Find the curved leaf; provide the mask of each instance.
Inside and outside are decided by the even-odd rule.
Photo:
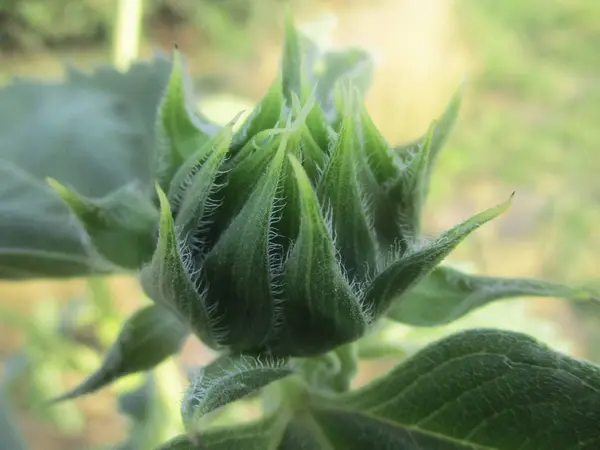
[[[166,308],[200,337],[203,342],[212,348],[218,347],[218,336],[220,332],[218,322],[212,310],[208,308],[205,301],[202,280],[193,260],[188,246],[182,245],[182,238],[177,234],[170,206],[165,194],[157,183],[156,187],[159,198],[161,211],[160,216],[158,244],[151,263],[143,268],[140,275],[141,284],[148,296],[156,302]]]
[[[273,247],[273,224],[276,220],[278,204],[277,193],[283,169],[287,135],[281,142],[266,171],[261,174],[258,182],[245,205],[221,235],[218,241],[205,258],[204,267],[208,286],[207,297],[209,304],[215,305],[215,311],[223,320],[227,333],[222,339],[222,344],[240,351],[261,348],[274,333],[275,327],[280,320],[280,303],[278,288],[274,280],[277,268],[276,251]]]
[[[400,448],[410,450],[430,449],[525,450],[552,449],[594,449],[600,447],[600,367],[557,353],[525,334],[489,329],[478,329],[455,334],[430,345],[381,378],[359,390],[341,396],[329,405],[315,408],[312,415],[335,448],[350,450],[369,448]]]
[[[541,280],[522,278],[505,278],[485,276],[470,275],[449,267],[439,266],[408,293],[397,298],[388,313],[388,317],[397,321],[413,326],[436,326],[449,323],[488,303],[502,299],[530,296],[537,297],[552,297],[579,300],[595,300],[588,291]]]
[[[371,220],[367,213],[366,202],[357,178],[356,162],[360,151],[359,137],[356,128],[352,110],[358,102],[350,92],[346,92],[344,117],[338,138],[332,149],[330,158],[317,188],[319,198],[326,211],[330,211],[336,238],[336,244],[344,267],[351,280],[360,282],[374,274],[378,250]]]
[[[193,379],[184,397],[181,409],[183,420],[187,430],[193,434],[197,434],[199,420],[205,415],[242,398],[269,384],[292,374],[292,370],[285,359],[278,359],[268,358],[263,360],[243,355],[219,358],[199,372],[195,379]]]
[[[152,369],[169,357],[178,352],[189,331],[178,319],[161,306],[151,305],[136,312],[124,325],[116,341],[109,350],[100,368],[77,387],[52,401],[56,402],[81,396],[94,392],[127,375]]]
[[[350,283],[345,276],[336,257],[336,253],[332,237],[309,179],[300,162],[292,155],[288,155],[297,184],[302,213],[299,235],[284,264],[283,282],[285,300],[282,304],[284,322],[269,344],[269,350],[276,354],[299,356],[318,355],[360,337],[370,322],[369,312],[360,302]]]

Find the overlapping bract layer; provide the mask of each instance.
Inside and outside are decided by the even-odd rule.
[[[438,151],[457,111],[458,95],[438,125],[433,125],[425,138],[400,153],[392,150],[373,124],[357,93],[342,75],[324,98],[332,98],[333,111],[317,98],[315,86],[302,62],[300,39],[294,28],[288,24],[281,74],[261,102],[241,126],[235,130],[235,120],[215,134],[189,107],[181,58],[176,54],[173,72],[160,110],[158,126],[162,139],[158,188],[161,207],[159,242],[152,261],[142,272],[143,285],[152,299],[169,308],[209,346],[247,353],[265,353],[277,356],[314,356],[360,338],[397,298],[421,280],[473,230],[504,211],[509,202],[475,216],[424,245],[420,238],[420,217],[429,178],[430,156]]]

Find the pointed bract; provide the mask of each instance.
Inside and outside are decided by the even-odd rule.
[[[369,215],[368,200],[361,189],[357,177],[357,164],[360,149],[352,113],[354,102],[348,99],[343,124],[318,187],[319,200],[327,212],[331,213],[335,242],[340,254],[341,261],[351,280],[364,280],[373,274],[376,268],[377,254],[377,244],[373,233],[372,220]]]
[[[167,88],[159,107],[158,118],[156,128],[157,137],[156,162],[155,174],[162,187],[166,190],[174,174],[181,164],[205,144],[216,131],[216,127],[210,123],[195,110],[193,92],[185,70],[183,58],[176,49],[173,55],[173,65]]]
[[[370,320],[367,309],[359,303],[357,296],[340,268],[332,238],[309,180],[301,165],[295,157],[288,156],[293,169],[301,202],[302,212],[299,236],[286,260],[283,277],[284,292],[283,313],[284,322],[279,333],[269,347],[274,354],[290,354],[298,356],[316,355],[360,337],[366,328]]]
[[[284,99],[282,89],[282,81],[279,77],[270,87],[267,93],[246,119],[242,126],[237,130],[233,137],[230,151],[232,156],[236,155],[250,139],[260,132],[267,129],[276,128],[281,119],[284,109]]]
[[[170,310],[198,336],[204,343],[213,348],[219,348],[219,340],[227,330],[222,329],[218,318],[215,314],[215,305],[208,306],[205,297],[205,289],[202,271],[193,258],[192,250],[177,233],[168,201],[162,189],[157,184],[156,188],[160,201],[161,211],[158,240],[158,244],[151,262],[141,272],[140,276],[142,286],[149,297],[159,304]]]
[[[251,194],[241,210],[222,234],[204,262],[209,287],[207,294],[210,302],[218,302],[217,311],[228,325],[227,345],[238,351],[243,351],[260,348],[273,333],[280,320],[279,307],[279,287],[275,281],[282,256],[273,244],[272,225],[278,220],[279,207],[278,189],[282,172],[285,154],[285,136],[271,161],[267,171],[263,173]]]
[[[511,203],[512,197],[502,204],[482,212],[474,216],[444,233],[434,241],[415,251],[402,257],[391,265],[375,278],[365,292],[365,303],[373,306],[375,318],[385,314],[394,300],[407,292],[432,271],[467,236],[482,225],[498,216],[507,210]]]

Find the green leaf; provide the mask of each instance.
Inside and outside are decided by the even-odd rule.
[[[184,240],[177,235],[169,203],[162,189],[157,184],[157,188],[161,211],[159,230],[158,244],[151,263],[142,269],[140,279],[143,288],[147,295],[156,302],[169,310],[183,323],[196,333],[204,343],[212,348],[218,348],[218,341],[222,331],[219,327],[219,320],[214,314],[214,310],[209,308],[206,302],[202,276],[192,256],[190,247],[183,244]]]
[[[573,449],[594,449],[600,447],[600,367],[560,354],[524,334],[490,329],[477,329],[454,334],[430,345],[384,376],[356,391],[345,394],[312,411],[312,415],[334,448],[351,450],[369,448],[502,450]]]
[[[394,299],[407,292],[425,277],[471,233],[482,225],[500,215],[508,209],[512,201],[514,192],[507,201],[495,207],[490,208],[476,215],[447,231],[435,240],[421,248],[403,256],[395,262],[390,265],[374,279],[365,292],[365,298],[366,304],[372,307],[376,318],[386,313]]]
[[[360,302],[350,283],[344,275],[336,258],[336,251],[329,231],[310,181],[301,165],[295,157],[288,155],[296,179],[302,212],[299,235],[285,262],[283,277],[285,300],[282,305],[284,322],[274,340],[269,343],[269,350],[276,354],[289,354],[295,356],[307,356],[318,355],[357,338],[362,335],[370,320],[368,313]]]
[[[214,362],[203,368],[191,383],[184,397],[181,408],[182,417],[188,433],[194,435],[198,434],[200,419],[204,416],[244,397],[274,382],[293,374],[285,359],[267,358],[263,359],[240,355],[227,357],[217,358]]]
[[[279,290],[275,279],[278,269],[277,259],[281,257],[272,244],[273,224],[277,219],[278,189],[282,175],[287,138],[285,134],[268,168],[261,176],[253,191],[241,210],[222,234],[215,245],[206,256],[203,265],[208,286],[207,297],[209,304],[214,306],[216,314],[222,319],[226,332],[221,342],[236,351],[248,351],[261,348],[274,333],[281,320]]]
[[[112,68],[100,68],[91,73],[71,71],[67,80],[58,83],[26,80],[3,87],[0,92],[0,217],[0,278],[25,279],[44,277],[70,277],[109,272],[115,270],[95,260],[90,255],[85,233],[64,203],[43,181],[50,176],[86,197],[101,198],[128,184],[138,183],[150,199],[152,195],[152,170],[151,166],[155,112],[168,77],[170,63],[166,60],[156,59],[150,62],[136,63],[124,74]]]
[[[292,95],[301,96],[301,85],[302,59],[301,48],[298,33],[293,23],[289,9],[286,14],[285,27],[285,35],[281,69],[282,73],[282,93],[289,108],[292,104]]]
[[[102,257],[122,268],[131,269],[138,269],[151,259],[155,244],[154,230],[158,217],[158,213],[153,205],[137,186],[127,185],[100,199],[92,199],[84,197],[64,186],[54,179],[47,179],[48,183],[70,208],[78,218],[91,239],[92,244]]]
[[[178,168],[191,156],[206,143],[215,132],[217,127],[210,124],[196,111],[194,98],[190,81],[187,76],[183,58],[179,52],[175,50],[172,70],[167,87],[158,111],[158,121],[156,129],[157,142],[156,177],[160,182],[162,187],[166,189]]]
[[[238,129],[234,135],[230,150],[231,155],[234,156],[239,152],[250,139],[262,131],[269,129],[276,128],[281,118],[284,104],[284,99],[282,89],[282,80],[279,78],[273,82],[268,91],[260,102],[246,119],[242,126]]]
[[[189,331],[179,320],[159,305],[152,305],[139,310],[127,320],[114,343],[109,350],[100,368],[77,387],[55,399],[56,402],[81,396],[94,392],[127,375],[152,369],[169,357],[178,352]]]
[[[449,267],[439,266],[405,295],[401,295],[396,299],[387,315],[390,318],[408,325],[426,327],[447,324],[467,314],[471,311],[494,301],[507,298],[531,296],[538,297],[553,297],[580,300],[593,300],[592,295],[585,290],[570,287],[546,281],[526,278],[505,278],[485,276],[470,275]]]
[[[341,260],[349,278],[354,281],[361,282],[375,273],[378,249],[373,230],[372,221],[368,213],[367,204],[357,178],[357,159],[359,158],[360,146],[352,109],[357,104],[356,99],[348,95],[346,101],[346,109],[341,130],[332,150],[328,164],[325,169],[317,189],[320,201],[326,210],[331,212],[332,222],[336,238],[335,243],[340,255]]]
[[[231,427],[216,427],[206,430],[198,437],[182,436],[173,439],[156,450],[236,450],[240,449],[249,450],[277,450],[286,426],[289,420],[289,414],[277,412],[261,419]]]

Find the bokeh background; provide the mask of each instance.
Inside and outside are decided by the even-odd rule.
[[[517,193],[512,208],[502,217],[480,229],[456,250],[451,259],[485,274],[540,277],[571,284],[600,285],[600,2],[589,0],[306,0],[289,2],[269,0],[0,0],[0,84],[9,83],[14,75],[51,79],[62,78],[64,61],[85,69],[104,63],[125,67],[131,58],[148,58],[157,50],[168,52],[176,42],[186,57],[200,98],[199,107],[213,119],[223,121],[260,99],[278,70],[284,6],[290,4],[298,24],[325,46],[361,45],[372,53],[377,64],[367,103],[374,120],[390,143],[400,143],[421,136],[463,79],[467,83],[460,117],[435,170],[425,226],[432,235],[504,199],[515,189]],[[74,299],[95,299],[95,305],[110,304],[105,335],[114,336],[120,322],[143,301],[135,280],[123,277],[107,280],[39,281],[24,283],[0,283],[0,356],[6,373],[19,373],[15,351],[25,352],[34,363],[26,380],[11,387],[12,413],[33,450],[111,448],[127,433],[127,421],[116,411],[115,389],[108,389],[48,412],[31,399],[51,396],[80,381],[86,372],[50,362],[77,350],[53,335],[59,306]],[[570,304],[556,299],[516,300],[485,307],[451,327],[435,331],[440,335],[465,326],[488,325],[525,331],[568,353],[600,362],[600,312],[584,304]],[[193,341],[184,351],[189,361],[201,361],[208,354]],[[91,371],[99,356],[77,351],[76,356]],[[361,376],[369,378],[385,368],[382,363],[367,366]],[[170,405],[177,412],[177,398],[184,386],[176,383]],[[143,6],[137,15],[136,2]]]

